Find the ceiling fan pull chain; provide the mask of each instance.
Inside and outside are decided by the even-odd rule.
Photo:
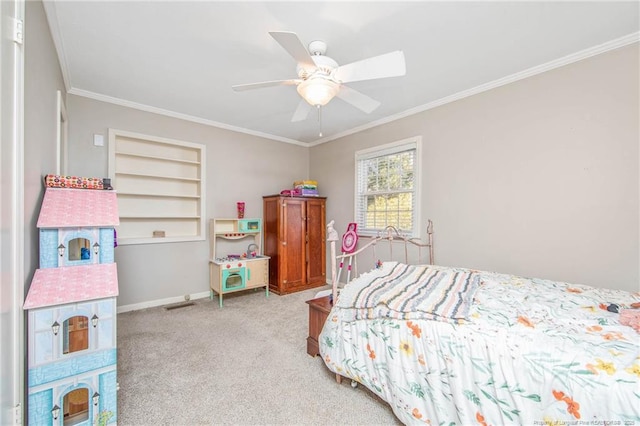
[[[318,114],[319,130],[319,137],[322,137],[322,121],[321,106],[319,105],[317,105]]]

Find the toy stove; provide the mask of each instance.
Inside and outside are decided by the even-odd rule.
[[[245,264],[244,259],[239,257],[240,256],[227,256],[223,257],[219,257],[215,258],[215,263],[225,266],[227,268],[236,268],[243,267]]]
[[[222,272],[222,287],[224,291],[236,289],[241,289],[246,287],[247,273],[246,264],[245,260],[235,256],[227,256],[214,259],[216,264],[221,265]]]

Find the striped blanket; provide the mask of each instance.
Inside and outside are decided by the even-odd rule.
[[[381,267],[364,274],[350,282],[340,293],[336,306],[349,309],[355,319],[393,318],[398,319],[429,319],[461,324],[467,319],[474,296],[480,282],[480,275],[471,271],[425,265],[414,266],[395,262],[384,262]]]

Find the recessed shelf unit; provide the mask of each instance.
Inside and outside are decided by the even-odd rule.
[[[117,191],[120,214],[120,224],[117,230],[119,244],[155,243],[200,240],[206,239],[205,221],[205,197],[206,153],[204,145],[156,137],[118,130],[109,129],[109,174],[112,179],[112,184]]]

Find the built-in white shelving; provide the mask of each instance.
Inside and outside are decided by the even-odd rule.
[[[202,240],[206,237],[204,217],[205,217],[205,145],[167,139],[110,129],[109,134],[109,174],[112,179],[112,186],[117,190],[121,224],[117,227],[119,244],[153,243],[181,241]]]

